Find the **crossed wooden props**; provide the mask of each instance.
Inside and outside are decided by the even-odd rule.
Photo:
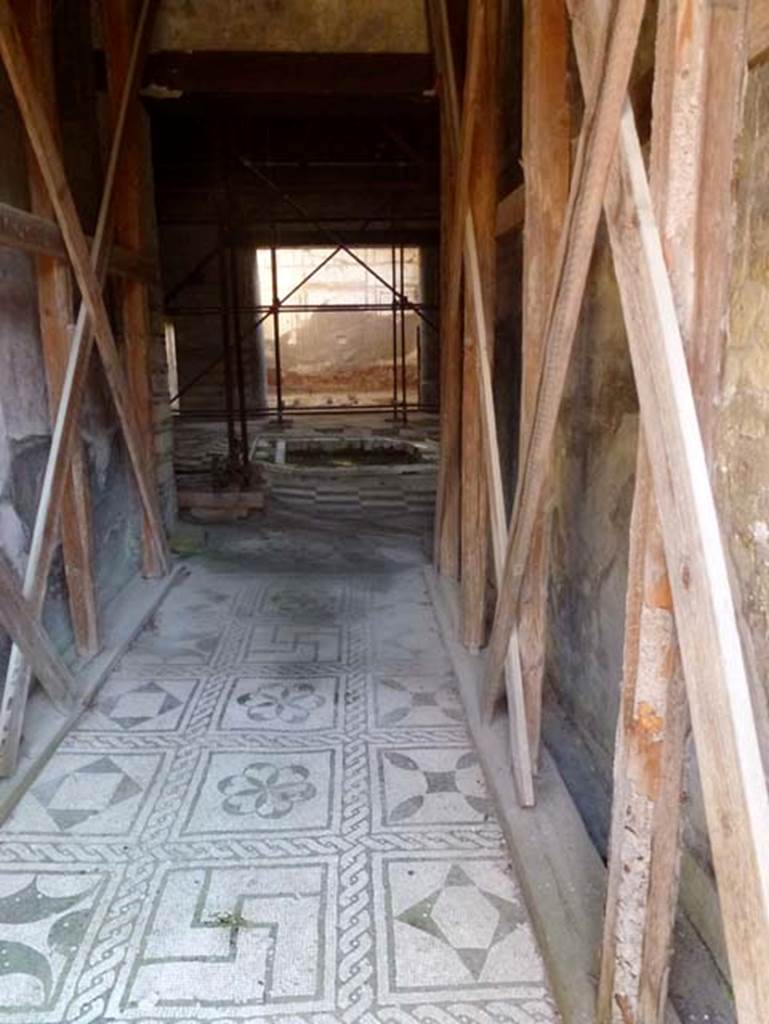
[[[144,446],[102,294],[112,235],[111,212],[114,185],[130,101],[134,96],[141,58],[146,47],[156,2],[143,0],[138,18],[131,57],[122,91],[106,173],[104,191],[90,254],[66,177],[58,147],[9,0],[0,0],[0,53],[13,88],[31,146],[50,197],[82,299],[72,339],[53,430],[51,443],[23,586],[23,603],[13,594],[13,578],[6,573],[2,579],[3,599],[29,609],[37,621],[41,616],[52,558],[56,547],[63,494],[72,457],[92,343],[95,338],[126,443],[148,529],[160,569],[167,571],[168,559],[164,530],[149,464],[151,454]],[[15,766],[31,675],[22,645],[13,645],[0,710],[0,774],[10,774]],[[74,699],[69,680],[64,677],[69,699]],[[20,635],[15,628],[10,634],[17,641]],[[39,677],[44,686],[51,680]]]
[[[445,0],[430,0],[431,28],[454,145],[457,198],[450,245],[463,232],[465,277],[473,304],[478,358],[494,564],[498,595],[488,653],[485,707],[489,716],[506,688],[511,726],[513,768],[521,804],[533,803],[530,753],[523,718],[525,707],[517,649],[517,616],[526,565],[550,463],[555,431],[601,208],[605,212],[641,410],[643,427],[676,613],[676,620],[736,1000],[741,1021],[763,1020],[769,1012],[769,803],[719,528],[670,279],[667,271],[632,108],[625,96],[644,7],[642,0],[569,0],[574,42],[586,104],[545,335],[537,399],[506,541],[487,340],[492,335],[483,317],[472,214],[468,213],[464,164],[472,131],[463,121],[472,116],[473,36],[469,40],[462,131],[457,131],[458,103]],[[742,62],[745,4],[732,4],[726,30],[719,26],[723,62]],[[601,1020],[610,1020],[614,1007],[603,1005]],[[709,23],[708,4],[700,4],[701,16]],[[478,17],[484,4],[479,0],[471,8]]]

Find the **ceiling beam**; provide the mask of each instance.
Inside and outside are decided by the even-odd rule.
[[[432,91],[434,84],[433,62],[430,54],[384,53],[287,53],[280,52],[161,51],[148,56],[144,80],[144,90],[158,89],[181,93],[273,95],[395,96],[421,95]]]

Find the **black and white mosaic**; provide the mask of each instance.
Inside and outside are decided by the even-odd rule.
[[[8,820],[0,850],[0,1023],[51,1024],[196,1022],[290,1024],[460,1024],[555,1024],[557,1019],[531,928],[464,720],[459,698],[419,568],[379,573],[260,573],[247,561],[199,560],[184,583],[175,589]]]

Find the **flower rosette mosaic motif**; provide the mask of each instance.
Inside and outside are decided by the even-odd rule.
[[[294,764],[282,767],[268,762],[253,762],[240,773],[226,777],[218,783],[218,790],[227,797],[222,804],[223,809],[231,815],[240,816],[255,814],[262,818],[276,819],[284,817],[291,813],[295,805],[313,799],[317,793],[316,787],[309,781],[309,771],[305,766]]]
[[[249,719],[256,722],[280,721],[292,725],[301,724],[307,721],[312,713],[325,703],[325,697],[317,693],[315,686],[309,683],[294,684],[272,683],[242,694],[237,699],[237,703],[243,706]]]

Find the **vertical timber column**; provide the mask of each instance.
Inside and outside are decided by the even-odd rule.
[[[156,461],[151,366],[153,340],[151,322],[149,289],[146,283],[136,278],[121,278],[116,284],[119,308],[125,342],[125,364],[127,381],[139,428],[146,468],[153,487],[157,488]],[[114,206],[115,242],[133,251],[146,251],[148,234],[145,219],[149,214],[146,202],[149,174],[148,142],[138,99],[133,97],[126,122],[124,146],[116,177]],[[128,70],[139,6],[136,0],[111,0],[100,6],[108,74],[108,87],[113,127],[116,120],[122,92]],[[144,516],[142,533],[142,558],[144,575],[150,577],[162,575],[162,566]]]
[[[439,335],[434,328],[425,322],[419,326],[419,399],[421,404],[427,407],[437,406],[439,397],[438,390],[438,381],[440,369]],[[422,303],[431,308],[437,306],[439,281],[438,268],[438,252],[433,246],[423,246],[420,251],[420,298]]]
[[[477,377],[477,358],[474,347],[477,343],[474,330],[466,330],[463,363],[462,396],[461,525],[461,569],[462,637],[464,644],[473,651],[482,647],[485,641],[486,588],[489,559],[489,515],[485,463],[481,455],[483,447],[482,415]],[[487,0],[484,4],[470,4],[468,38],[472,36],[472,19],[483,17],[481,55],[472,144],[469,201],[477,233],[479,264],[487,322],[493,325],[496,251],[495,229],[497,201],[498,140],[499,115],[498,104],[499,0]],[[465,325],[470,325],[471,317],[466,292]]]
[[[92,552],[91,497],[84,448],[79,440],[73,448],[72,462],[62,501],[60,528],[72,626],[78,651],[83,655],[95,654],[99,645],[97,605],[93,581]],[[36,261],[40,329],[52,423],[59,403],[73,325],[73,294],[71,276],[67,262],[53,257],[38,255]],[[58,123],[53,64],[53,27],[52,0],[15,0],[14,7],[41,90],[52,126]],[[27,146],[31,205],[33,213],[49,218],[53,218],[53,209],[31,147]]]
[[[449,249],[453,232],[453,212],[455,204],[456,156],[451,139],[451,127],[447,83],[443,79],[440,91],[441,174],[440,313],[440,454],[434,535],[434,563],[437,571],[456,579],[459,575],[460,551],[460,459],[462,368],[462,353],[460,323],[448,314],[451,303],[449,273]]]
[[[524,0],[523,77],[523,165],[526,195],[526,207],[523,238],[522,353],[519,465],[523,464],[534,412],[550,295],[553,291],[559,241],[568,202],[570,175],[570,111],[567,91],[568,25],[564,0]],[[519,615],[519,643],[529,741],[535,771],[540,743],[542,691],[545,660],[549,554],[550,488],[546,485],[532,539],[526,571],[523,579]]]
[[[678,651],[671,593],[648,457],[642,435],[639,446],[631,531],[622,696],[616,742],[608,888],[597,1017],[602,1024],[613,1024],[620,1006],[628,1019],[654,1024],[663,1023],[679,880],[682,784],[688,716]],[[650,185],[683,339],[686,349],[705,453],[710,454],[728,312],[732,247],[732,175],[745,65],[745,4],[713,5],[707,0],[661,0],[658,12],[650,176]]]

